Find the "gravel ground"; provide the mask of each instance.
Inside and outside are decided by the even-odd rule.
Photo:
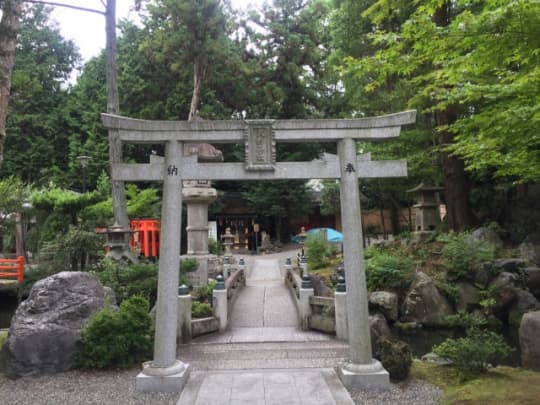
[[[115,405],[175,405],[180,394],[158,393],[147,394],[135,391],[135,378],[140,368],[125,370],[99,371],[74,371],[53,375],[32,378],[28,377],[15,380],[9,380],[0,375],[0,403],[8,405]]]
[[[442,395],[442,391],[433,385],[421,380],[410,380],[396,384],[391,384],[390,390],[386,391],[349,391],[356,405],[387,405],[391,404],[408,405],[416,405],[420,404],[425,405],[438,404]]]
[[[135,376],[139,373],[139,368],[127,370],[99,371],[74,371],[48,376],[33,378],[29,377],[16,380],[9,380],[0,375],[0,403],[10,405],[103,405],[107,404],[116,405],[175,405],[179,398],[179,394],[169,394],[161,393],[147,394],[135,391]],[[397,404],[402,405],[437,404],[442,392],[432,385],[420,380],[412,380],[404,383],[392,384],[390,391],[354,391],[350,394],[357,405],[382,405]]]

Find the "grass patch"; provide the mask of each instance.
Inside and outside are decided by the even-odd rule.
[[[7,378],[4,373],[4,361],[3,356],[1,352],[3,345],[7,339],[8,335],[8,331],[0,331],[0,385],[4,380],[8,379]]]
[[[441,388],[445,393],[441,404],[486,404],[491,403],[496,404],[500,403],[516,405],[537,403],[540,393],[540,372],[529,370],[501,366],[491,369],[487,373],[479,375],[465,374],[454,367],[442,366],[414,360],[411,373],[412,377],[427,381]]]

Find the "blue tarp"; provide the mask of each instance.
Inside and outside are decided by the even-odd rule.
[[[311,229],[306,232],[308,235],[317,233],[324,232],[326,233],[327,241],[333,243],[342,243],[343,241],[343,235],[339,232],[336,230],[332,228],[314,228],[312,229]]]

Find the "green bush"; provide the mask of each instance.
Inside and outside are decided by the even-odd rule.
[[[489,365],[496,366],[505,358],[509,355],[512,350],[505,342],[503,337],[494,332],[475,327],[467,329],[467,334],[464,338],[451,339],[447,339],[440,344],[433,347],[432,351],[438,355],[453,361],[456,366],[462,370],[477,373],[486,372]]]
[[[480,263],[493,260],[495,256],[495,248],[487,242],[470,238],[468,233],[461,233],[459,234],[449,234],[439,238],[440,241],[447,242],[442,251],[443,264],[447,270],[447,276],[449,280],[465,279],[469,279],[473,277],[475,269]]]
[[[405,291],[410,285],[412,280],[413,264],[409,259],[398,257],[385,252],[372,253],[372,257],[367,260],[366,278],[367,286],[370,291],[377,290],[390,290]]]
[[[195,318],[202,318],[209,317],[213,315],[213,311],[211,306],[207,303],[202,303],[198,301],[193,301],[192,304],[192,317]]]
[[[209,302],[211,305],[212,299],[213,291],[218,281],[212,280],[206,286],[202,286],[198,288],[197,287],[196,294],[199,302]]]
[[[384,368],[389,372],[390,378],[394,381],[401,381],[406,379],[409,375],[412,363],[412,353],[408,344],[392,336],[382,336],[377,339],[377,349],[375,357],[380,360]]]
[[[222,255],[224,250],[223,247],[222,243],[213,238],[209,238],[208,241],[208,249],[210,254],[220,256]]]
[[[149,303],[144,297],[134,296],[123,301],[118,312],[107,308],[97,313],[91,318],[81,334],[82,348],[79,361],[80,366],[85,368],[128,367],[149,358],[152,350],[152,322],[149,313]]]
[[[118,305],[126,299],[133,296],[143,296],[149,300],[150,305],[154,305],[157,295],[158,265],[141,263],[135,264],[110,260],[107,259],[103,261],[103,270],[94,273],[102,283],[104,285],[113,289],[115,293]]]
[[[196,258],[188,258],[186,259],[182,259],[181,262],[180,269],[180,273],[181,275],[185,275],[186,273],[195,272],[198,268],[199,264]]]
[[[487,326],[487,320],[483,318],[472,313],[467,312],[463,311],[459,311],[458,313],[452,315],[448,315],[444,317],[444,321],[448,326],[461,328],[465,330],[469,330],[471,328],[483,328]]]
[[[451,304],[455,306],[461,296],[461,292],[460,289],[456,286],[452,284],[450,284],[446,282],[442,282],[438,280],[436,280],[436,287],[444,294]]]
[[[331,254],[331,249],[328,244],[325,237],[323,232],[308,235],[305,241],[305,249],[307,257],[308,265],[310,270],[315,270],[326,266],[328,258]]]

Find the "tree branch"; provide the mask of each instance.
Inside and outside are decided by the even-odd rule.
[[[86,8],[78,6],[53,2],[36,0],[22,0],[27,3],[42,4],[62,7],[69,8],[81,11],[96,13],[96,14],[105,15],[106,13],[105,11],[101,11],[99,10]]]

